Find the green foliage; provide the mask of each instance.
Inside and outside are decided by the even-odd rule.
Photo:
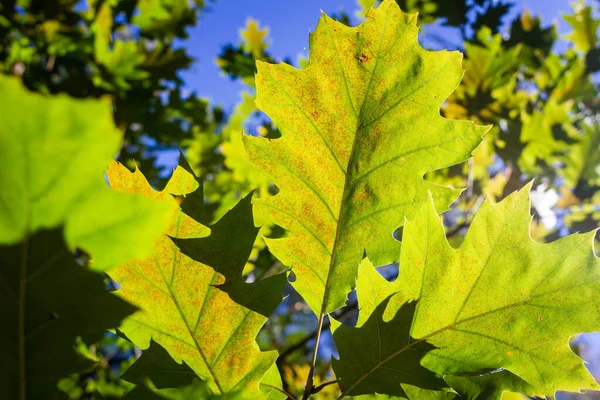
[[[5,114],[0,124],[0,306],[7,324],[0,337],[0,399],[290,399],[301,398],[509,399],[508,395],[554,397],[557,390],[579,391],[598,388],[577,351],[576,334],[600,330],[598,291],[600,264],[591,247],[596,232],[568,235],[566,231],[591,230],[600,221],[600,172],[597,86],[591,75],[600,68],[595,9],[576,4],[564,52],[552,52],[558,32],[526,12],[508,23],[508,34],[498,34],[512,4],[494,1],[360,0],[357,16],[366,20],[355,28],[342,10],[335,19],[324,14],[310,37],[311,58],[272,65],[267,28],[249,17],[237,43],[225,46],[217,61],[224,74],[245,84],[239,103],[228,117],[194,95],[183,96],[184,83],[178,76],[192,61],[175,43],[195,21],[204,2],[181,0],[99,0],[86,2],[30,0],[0,5],[0,67],[39,93],[28,92],[16,78],[0,77],[1,104]],[[417,42],[417,10],[424,25],[432,23],[460,32],[465,59],[457,52],[426,52]],[[153,151],[185,144],[191,166],[183,156],[163,189],[152,166]],[[533,176],[542,182],[534,191],[522,182]],[[553,203],[539,201],[547,188],[556,198]],[[540,217],[531,218],[530,192]],[[557,228],[547,228],[548,213],[554,216]],[[132,155],[140,156],[140,167],[133,171]],[[387,263],[399,264],[397,275]],[[117,153],[124,164],[110,161]]]
[[[204,4],[204,0],[89,0],[85,1],[61,0],[33,0],[29,1],[4,1],[0,6],[0,72],[19,76],[28,88],[44,93],[64,93],[77,98],[111,96],[115,124],[125,135],[119,159],[131,166],[133,157],[153,179],[157,177],[157,171],[153,166],[157,150],[181,145],[199,129],[204,129],[219,123],[224,115],[219,108],[213,109],[194,93],[184,95],[180,72],[189,69],[193,60],[176,42],[187,37],[186,28],[194,25]]]
[[[256,60],[274,62],[272,56],[267,52],[268,44],[266,40],[269,32],[267,28],[260,28],[260,23],[252,18],[249,18],[244,29],[240,29],[239,33],[242,41],[238,46],[229,45],[225,46],[217,59],[217,63],[228,76],[234,79],[241,78],[245,81],[252,82],[255,72],[255,66]]]
[[[123,318],[134,311],[134,307],[106,291],[103,276],[79,266],[72,251],[79,249],[91,256],[93,269],[104,269],[134,257],[151,254],[153,241],[165,230],[172,210],[168,203],[112,192],[103,181],[103,168],[118,148],[121,136],[114,127],[108,105],[105,101],[78,101],[62,96],[52,98],[28,92],[16,79],[0,77],[3,110],[12,118],[2,118],[0,125],[0,163],[2,182],[0,225],[0,303],[5,317],[6,328],[0,341],[3,355],[0,367],[2,377],[0,397],[5,398],[45,398],[53,392],[59,379],[70,373],[89,368],[92,363],[81,358],[73,349],[77,336],[92,342],[101,338],[104,330],[116,327]],[[66,118],[57,125],[58,118]]]
[[[600,21],[593,19],[591,6],[586,7],[583,2],[575,4],[576,10],[575,15],[568,15],[563,17],[573,28],[573,32],[566,36],[575,44],[575,48],[579,51],[585,53],[596,47],[598,41],[596,34]]]
[[[36,233],[19,244],[0,246],[0,255],[3,284],[0,293],[0,304],[3,310],[5,327],[0,338],[0,348],[3,354],[0,363],[1,378],[0,383],[0,397],[8,399],[44,399],[54,392],[59,379],[71,373],[90,368],[93,362],[80,356],[74,349],[75,339],[80,335],[85,341],[94,342],[101,338],[105,329],[115,328],[123,318],[133,313],[136,308],[106,291],[103,276],[84,269],[76,263],[71,252],[64,242],[61,230],[44,230]]]
[[[66,241],[70,248],[79,248],[93,255],[94,269],[104,269],[129,259],[150,254],[153,241],[165,230],[172,211],[168,203],[148,200],[144,197],[118,194],[106,187],[102,173],[104,167],[118,150],[122,136],[114,126],[108,102],[91,100],[83,102],[63,96],[51,98],[27,92],[17,80],[0,76],[1,108],[13,118],[3,118],[0,124],[0,168],[4,171],[3,180],[5,187],[0,195],[4,207],[0,219],[0,243],[12,244],[41,229],[52,229],[64,224]],[[60,125],[56,124],[58,116],[65,119]],[[121,209],[122,213],[111,213],[115,209]],[[27,113],[19,112],[26,108]]]

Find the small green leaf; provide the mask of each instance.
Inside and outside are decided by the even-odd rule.
[[[353,289],[358,266],[365,251],[377,265],[397,261],[399,242],[394,239],[393,232],[427,199],[428,191],[432,192],[438,209],[445,210],[461,191],[424,181],[423,176],[428,172],[467,160],[487,129],[466,121],[454,121],[442,118],[438,112],[442,103],[458,85],[463,74],[460,52],[433,52],[422,50],[417,41],[416,15],[403,14],[393,0],[386,0],[376,9],[371,9],[365,22],[352,29],[323,15],[315,31],[310,37],[311,57],[309,66],[302,71],[285,64],[273,65],[257,62],[257,106],[271,118],[283,134],[279,139],[245,137],[244,141],[251,161],[270,175],[280,191],[277,195],[256,202],[258,212],[269,215],[272,221],[289,231],[289,237],[268,241],[269,248],[283,263],[293,268],[297,278],[293,284],[316,314],[327,313],[344,306],[347,294]]]
[[[582,1],[574,4],[575,12],[573,15],[564,15],[563,17],[568,24],[572,26],[573,30],[567,37],[570,40],[575,44],[575,48],[579,51],[586,53],[595,48],[598,41],[596,33],[600,24],[600,20],[594,19],[592,12],[592,7],[586,6]]]
[[[566,159],[566,167],[563,173],[571,187],[575,187],[579,181],[585,185],[596,186],[600,183],[600,168],[597,167],[600,165],[600,125],[595,123],[590,125],[586,124],[582,125],[582,134],[579,143],[573,144]]]

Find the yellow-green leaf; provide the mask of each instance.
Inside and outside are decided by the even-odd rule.
[[[558,389],[573,391],[596,388],[596,384],[580,358],[573,353],[567,342],[575,334],[600,329],[599,303],[595,301],[600,285],[600,261],[592,250],[595,232],[569,235],[549,244],[537,243],[530,238],[530,202],[529,185],[499,203],[485,202],[477,214],[461,247],[455,250],[447,244],[441,220],[435,214],[432,205],[423,207],[416,218],[404,229],[412,243],[403,250],[401,261],[405,271],[400,278],[400,285],[420,301],[412,329],[413,336],[426,339],[439,349],[429,355],[424,364],[443,374],[463,373],[465,369],[505,368],[539,390],[550,396]]]
[[[278,275],[252,283],[246,283],[241,275],[259,229],[253,223],[250,194],[209,229],[197,221],[202,219],[202,187],[183,158],[163,192],[156,192],[138,170],[132,173],[119,164],[113,164],[108,173],[113,188],[129,192],[141,193],[150,197],[162,197],[181,202],[181,208],[173,218],[169,232],[157,242],[154,256],[125,264],[111,271],[109,275],[120,284],[119,295],[142,309],[125,321],[120,328],[134,343],[146,349],[152,339],[166,349],[176,362],[184,362],[206,381],[215,394],[243,391],[245,398],[259,398],[268,396],[269,392],[262,392],[258,384],[277,359],[277,351],[261,352],[255,339],[261,327],[279,303],[285,280],[285,275]]]
[[[365,251],[377,265],[397,259],[399,244],[392,234],[432,192],[438,209],[444,210],[461,191],[428,183],[422,177],[428,172],[467,160],[487,129],[466,121],[453,121],[442,118],[438,112],[441,104],[457,86],[463,74],[460,52],[427,52],[418,45],[416,15],[403,14],[393,0],[386,0],[376,9],[371,9],[365,22],[355,28],[347,27],[323,15],[310,39],[310,65],[302,71],[285,64],[272,65],[258,62],[256,103],[275,123],[282,133],[281,139],[245,137],[245,144],[252,162],[270,174],[280,191],[277,195],[257,203],[258,212],[269,214],[273,222],[290,231],[287,238],[268,241],[269,248],[283,263],[292,267],[297,279],[293,284],[315,313],[326,313],[343,306],[348,292],[353,288],[358,265]]]
[[[577,50],[586,53],[595,48],[598,41],[596,33],[600,24],[600,20],[594,19],[592,13],[593,11],[591,6],[585,6],[584,2],[582,1],[574,3],[574,15],[564,15],[563,17],[568,24],[572,26],[573,31],[566,37],[573,42]]]
[[[347,371],[355,361],[346,357],[337,363],[336,373],[341,380],[346,395],[380,379],[379,386],[370,389],[386,393],[406,381],[385,379],[384,369],[416,353],[422,357],[419,365],[444,377],[448,383],[471,394],[488,390],[491,398],[496,398],[505,390],[536,392],[552,396],[556,390],[578,391],[582,389],[593,389],[598,387],[580,359],[569,347],[569,339],[579,333],[600,330],[600,307],[596,300],[600,285],[600,261],[593,252],[592,245],[595,232],[571,235],[548,244],[536,243],[530,237],[530,203],[529,186],[496,204],[486,200],[477,214],[461,246],[456,250],[448,244],[442,223],[431,201],[421,207],[414,218],[404,228],[399,278],[385,290],[398,292],[388,300],[382,319],[390,324],[403,315],[400,311],[416,300],[417,304],[410,326],[410,340],[397,342],[392,334],[382,336],[384,347],[396,349],[353,376]],[[511,373],[477,379],[464,379],[477,373],[484,374],[501,369]],[[342,333],[351,328],[334,332],[336,342],[349,340]],[[425,344],[434,347],[425,353],[418,351]],[[360,335],[360,325],[351,332]],[[373,302],[378,308],[382,303],[378,300]],[[364,308],[370,313],[373,305]],[[344,374],[352,378],[344,381]]]

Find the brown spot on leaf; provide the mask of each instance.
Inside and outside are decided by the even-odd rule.
[[[319,113],[316,111],[315,111],[311,113],[311,115],[316,122],[319,118]]]
[[[543,318],[542,316],[538,316],[537,319],[538,322],[540,322],[544,319]]]
[[[367,62],[372,58],[363,52],[359,55],[361,56],[356,57],[357,61],[358,59],[360,63],[364,63]]]

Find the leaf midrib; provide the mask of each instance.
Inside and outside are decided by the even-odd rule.
[[[31,227],[31,201],[25,201],[25,209],[26,218],[24,238],[21,250],[21,258],[19,268],[19,285],[17,305],[17,329],[18,351],[19,375],[19,388],[20,400],[26,400],[27,396],[26,352],[25,343],[26,339],[25,332],[26,293],[27,285],[27,268]],[[23,176],[25,184],[26,200],[30,195],[30,186],[26,183],[30,182],[31,175],[29,154],[30,156],[28,141],[23,139],[22,144],[24,149],[23,153],[25,157]]]
[[[169,294],[185,326],[187,331],[203,361],[212,377],[215,384],[219,390],[222,395],[224,392],[216,375],[211,366],[208,362],[206,355],[205,355],[186,318],[183,313],[182,307],[180,305],[176,295],[173,291],[164,274],[161,267],[159,270],[168,289]]]
[[[26,352],[25,344],[26,340],[25,329],[27,285],[27,269],[29,250],[29,224],[27,224],[24,240],[21,246],[21,256],[19,270],[18,310],[17,321],[18,356],[19,364],[19,391],[21,400],[26,400],[27,396]]]
[[[347,197],[347,191],[349,187],[350,179],[350,171],[354,157],[363,115],[365,105],[372,87],[373,80],[379,64],[381,48],[387,27],[389,12],[388,10],[384,23],[383,30],[378,47],[377,56],[364,96],[354,130],[354,136],[348,164],[345,173],[345,180],[336,225],[336,231],[334,243],[331,253],[330,264],[327,273],[321,310],[321,318],[327,311],[327,307],[331,275],[337,258],[337,247],[339,243],[339,239],[342,228],[342,215]]]
[[[177,265],[179,252],[178,248],[174,243],[172,268],[171,275],[171,280],[169,281],[165,275],[159,262],[158,264],[158,268],[172,300],[180,317],[184,324],[188,333],[212,378],[221,395],[225,393],[219,381],[215,372],[209,362],[207,357],[201,347],[199,342],[191,328],[183,312],[181,305],[180,305],[176,295],[172,289],[172,285],[175,274],[175,269]],[[175,228],[175,237],[179,236],[183,211],[179,210]],[[213,280],[217,272],[213,272]]]

